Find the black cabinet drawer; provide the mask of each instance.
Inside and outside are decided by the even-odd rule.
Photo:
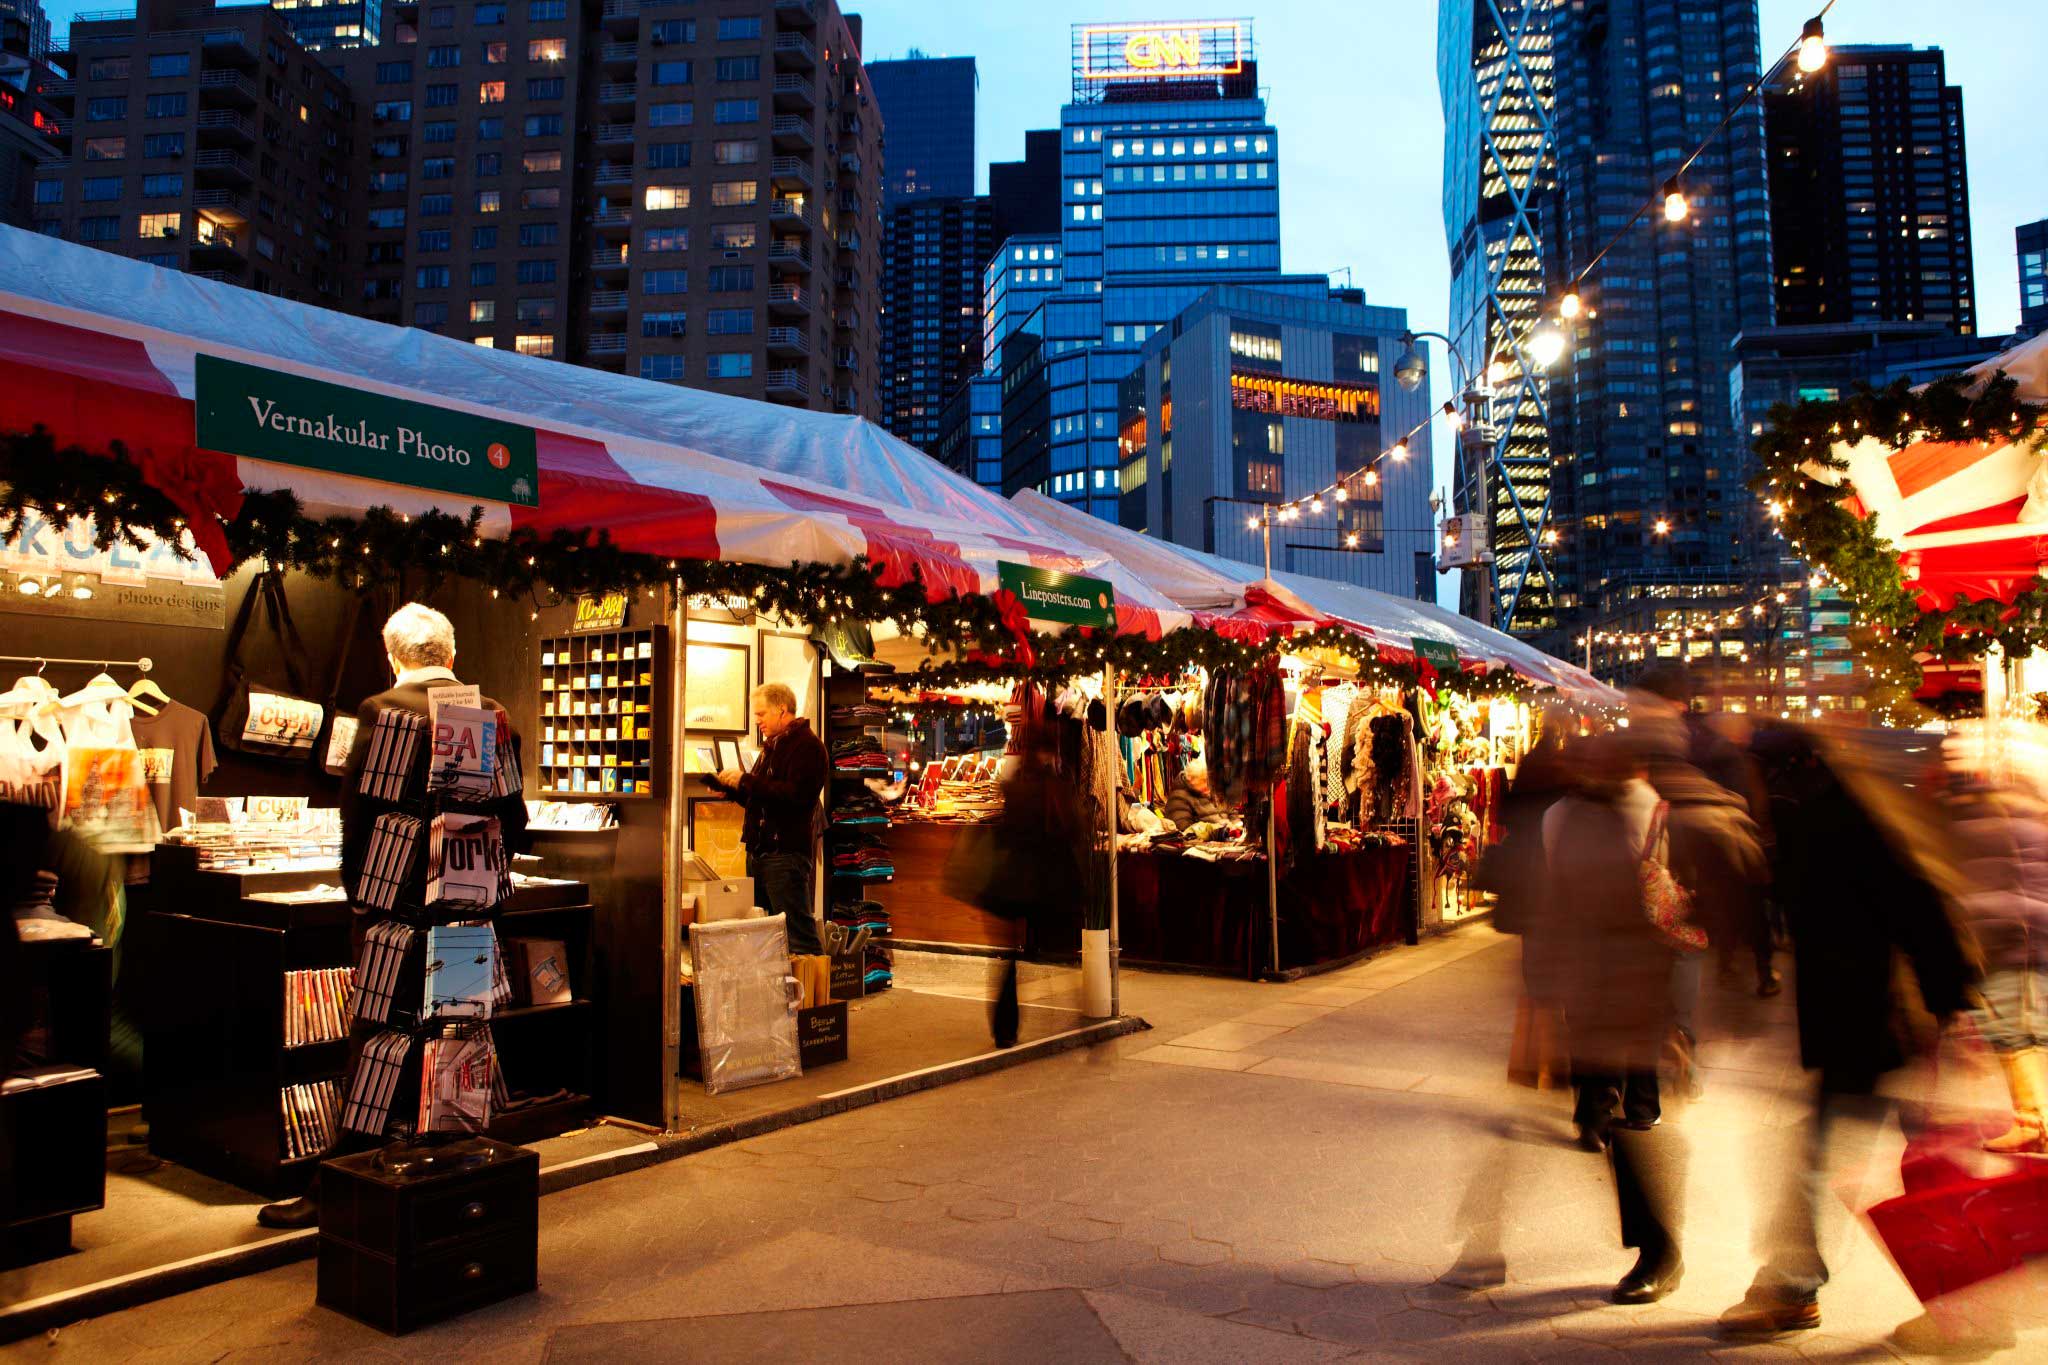
[[[422,1259],[418,1267],[419,1292],[423,1305],[444,1305],[449,1313],[533,1290],[537,1282],[537,1244],[533,1236],[515,1234],[475,1243],[465,1243],[446,1252]]]
[[[424,1251],[450,1240],[493,1236],[518,1227],[530,1227],[536,1219],[536,1192],[530,1171],[507,1171],[503,1176],[420,1195],[414,1204],[413,1245]]]

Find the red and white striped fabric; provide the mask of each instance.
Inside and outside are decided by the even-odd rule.
[[[1876,529],[1899,549],[1906,582],[1917,591],[1922,609],[1947,610],[1959,596],[2007,601],[2034,581],[2048,562],[2048,460],[2021,446],[1919,442],[1897,449],[1868,436],[1855,443],[1836,442],[1832,452],[1847,463],[1854,512],[1876,518]],[[2019,382],[2022,400],[2048,403],[2048,333],[1973,367],[1968,373],[1983,380],[2002,370]]]
[[[101,451],[117,440],[135,452],[190,457],[195,433],[193,357],[201,352],[364,390],[531,426],[539,432],[539,506],[484,503],[486,532],[601,527],[623,548],[666,557],[760,563],[875,561],[891,586],[920,573],[934,595],[998,590],[1000,560],[1105,578],[1115,586],[1120,630],[1153,636],[1190,623],[1191,615],[1101,552],[1066,538],[863,421],[630,379],[363,320],[160,269],[10,228],[0,228],[0,431],[47,427],[59,442]],[[415,514],[434,508],[466,516],[475,499],[242,457],[235,470],[248,490],[290,489],[315,516],[380,505]]]

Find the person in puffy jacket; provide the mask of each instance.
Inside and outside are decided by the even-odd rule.
[[[1194,824],[1206,821],[1220,821],[1229,819],[1229,810],[1213,793],[1205,763],[1198,759],[1186,765],[1167,798],[1162,814],[1177,830],[1185,830]]]
[[[2030,795],[1965,779],[1959,782],[1951,807],[1959,870],[1968,886],[1959,899],[1962,914],[1984,958],[1983,1008],[1973,1013],[1979,1031],[1999,1059],[2012,1096],[2014,1119],[2011,1130],[1984,1143],[1985,1150],[2006,1154],[2048,1155],[2048,1128],[2043,1122],[2048,1105],[2048,984],[2048,809]]]

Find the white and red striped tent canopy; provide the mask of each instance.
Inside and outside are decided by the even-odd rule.
[[[1623,695],[1583,670],[1508,635],[1436,606],[1348,583],[1285,573],[1266,578],[1250,565],[1149,537],[1096,519],[1028,489],[1013,496],[1011,503],[1072,539],[1089,544],[1127,564],[1190,610],[1313,624],[1346,624],[1373,644],[1382,656],[1399,661],[1412,660],[1417,639],[1452,646],[1467,665],[1509,669],[1527,680],[1596,705],[1620,705]]]
[[[2030,586],[2048,563],[2048,461],[2023,446],[1917,442],[1898,449],[1868,435],[1855,442],[1836,441],[1831,452],[1847,463],[1854,508],[1875,519],[1876,529],[1898,549],[1907,584],[1916,590],[1923,610],[1948,610],[1961,595],[1974,600],[2011,601],[2016,592]],[[2021,400],[2048,404],[2048,334],[2043,334],[1965,371],[1980,385],[2002,371],[2018,382]]]
[[[887,583],[907,580],[914,566],[935,593],[996,591],[999,560],[1106,578],[1114,584],[1121,630],[1155,635],[1188,624],[1192,615],[1101,550],[1065,537],[865,421],[629,378],[369,321],[148,265],[11,228],[0,228],[0,432],[47,427],[60,444],[102,451],[117,439],[133,451],[190,449],[195,441],[194,356],[203,353],[392,397],[509,421],[538,430],[539,506],[483,503],[487,533],[595,526],[626,549],[667,557],[786,566],[795,561],[845,564],[863,554],[881,566]],[[378,504],[413,514],[435,509],[466,516],[476,499],[243,457],[236,464],[244,488],[292,490],[311,514],[354,513]]]

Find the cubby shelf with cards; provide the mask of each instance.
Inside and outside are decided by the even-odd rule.
[[[659,790],[657,736],[663,701],[661,684],[665,659],[665,629],[659,627],[602,631],[543,639],[541,647],[539,706],[539,790],[543,795],[649,799]]]

